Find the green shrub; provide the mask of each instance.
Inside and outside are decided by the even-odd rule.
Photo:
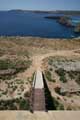
[[[48,64],[52,66],[53,62],[52,58],[51,60],[50,58]]]
[[[23,72],[24,70],[29,68],[32,62],[29,60],[25,61],[27,60],[17,60],[11,61],[10,59],[6,59],[4,60],[0,60],[0,70],[3,70],[5,71],[3,71],[4,73],[5,74],[0,74],[0,79],[6,80],[4,79],[10,79],[14,77],[15,77],[16,74],[20,72]],[[4,70],[8,70],[6,71],[9,73],[5,73],[7,72]],[[10,71],[9,72],[9,70],[10,70]],[[14,71],[14,72],[13,73],[13,71]]]
[[[29,102],[27,100],[23,99],[21,99],[20,104],[20,110],[25,110],[29,109]]]
[[[63,103],[61,103],[57,100],[54,98],[53,97],[53,102],[56,109],[57,110],[64,110],[64,106],[61,104]]]
[[[77,76],[76,82],[80,85],[80,74],[78,74],[78,78]]]
[[[72,71],[68,71],[69,76],[71,79],[75,79],[76,72]]]
[[[55,89],[55,93],[56,91],[59,95],[60,93],[61,88],[60,87],[56,87]]]
[[[46,78],[50,81],[51,81],[51,75],[50,71],[46,71],[45,74],[46,74]]]
[[[64,69],[61,68],[55,71],[60,77],[60,81],[64,82],[63,83],[67,82],[67,80],[65,76],[66,72]]]
[[[28,91],[24,93],[24,96],[25,98],[30,97],[30,91],[29,93]]]
[[[29,110],[29,101],[27,99],[19,98],[15,98],[17,99],[7,100],[0,100],[0,110],[18,110],[17,106],[19,106],[19,110]]]
[[[0,60],[0,70],[5,70],[12,67],[12,65],[10,61],[8,60]]]
[[[45,71],[45,74],[48,81],[52,82],[56,82],[56,80],[51,78],[53,77],[52,76],[50,71]]]
[[[0,60],[0,70],[12,69],[16,69],[16,71],[19,71],[29,68],[31,64],[31,61],[30,60],[24,61],[26,60],[21,61],[23,60],[17,60],[11,61],[10,59],[6,59],[4,60]]]
[[[14,92],[17,88],[17,86],[13,86],[13,90]]]

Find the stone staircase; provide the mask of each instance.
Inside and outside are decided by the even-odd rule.
[[[38,111],[45,111],[46,110],[45,105],[45,100],[44,89],[35,89],[34,92],[34,97],[33,110]]]
[[[32,112],[35,111],[46,111],[45,95],[44,86],[44,85],[42,73],[41,71],[37,71],[35,75],[34,76],[34,77],[31,90],[30,103],[30,109]]]

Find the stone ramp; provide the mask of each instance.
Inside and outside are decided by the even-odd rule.
[[[44,87],[43,79],[42,72],[38,70],[35,74],[36,74],[36,79],[35,77],[36,81],[35,79],[35,84],[34,88],[37,89],[43,89]]]
[[[77,111],[53,111],[43,112],[37,111],[39,112],[34,112],[33,114],[28,111],[0,111],[0,120],[80,120],[80,111],[75,112]]]
[[[34,77],[32,87],[30,101],[30,109],[32,112],[37,111],[46,111],[45,97],[45,95],[44,91],[45,93],[44,88],[44,84],[43,79],[42,72],[38,70],[35,74]]]

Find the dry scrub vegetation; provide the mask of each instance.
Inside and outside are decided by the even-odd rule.
[[[29,109],[29,101],[30,91],[33,75],[37,68],[39,68],[38,66],[42,64],[42,59],[47,57],[50,53],[54,53],[53,54],[58,51],[59,51],[59,54],[62,51],[72,51],[76,54],[79,54],[80,48],[80,40],[78,39],[67,39],[69,40],[63,39],[64,40],[58,39],[48,39],[44,38],[26,37],[0,37],[0,110],[17,110],[21,109],[22,110]],[[64,76],[68,76],[68,77],[66,78],[71,80],[72,79],[70,77],[75,77],[73,78],[76,79],[76,83],[80,88],[79,84],[80,85],[79,79],[80,77],[79,73],[76,73],[76,71],[70,71],[70,73],[67,73],[65,69],[65,72],[63,69],[59,71],[56,71],[56,74],[54,78],[54,65],[48,65],[52,68],[47,69],[46,72],[46,77],[47,77],[49,81],[48,82],[49,86],[51,83],[50,89],[52,86],[51,92],[54,91],[54,88],[56,84],[56,81],[57,79],[58,81],[58,85],[60,83],[61,87],[63,84],[63,86],[65,85],[64,81]],[[62,105],[69,97],[60,95],[57,93],[54,94],[58,94],[57,98],[60,99],[59,97],[61,97],[63,102],[62,101]],[[72,97],[78,97],[80,100],[80,96],[78,95]],[[58,80],[61,74],[61,79],[62,81],[59,80]],[[68,107],[68,106],[64,108],[70,109],[73,107],[69,108]],[[71,96],[69,100],[73,100]],[[73,75],[74,72],[74,75],[78,74],[76,75],[78,76],[74,76]],[[44,66],[46,64],[43,64],[43,68]],[[66,106],[66,101],[64,105]],[[72,103],[69,101],[68,101],[68,102]],[[52,61],[53,63],[53,58]],[[74,63],[76,62],[75,60]],[[63,79],[62,77],[63,74]],[[74,106],[74,101],[73,104]],[[72,81],[74,81],[73,79]],[[75,109],[77,109],[76,107]],[[37,59],[39,60],[36,60]],[[64,75],[65,74],[67,75]],[[78,77],[78,80],[77,78]],[[67,87],[67,84],[66,85]],[[63,100],[64,99],[66,100]]]
[[[63,39],[49,39],[43,38],[23,37],[0,37],[0,56],[4,55],[4,54],[8,55],[12,55],[25,56],[29,57],[30,55],[32,56],[33,54],[46,53],[52,50],[71,50],[80,49],[80,40],[78,39],[67,39],[69,40]]]
[[[63,104],[64,108],[64,109],[69,110],[80,110],[80,102],[79,104],[80,98],[80,57],[77,58],[73,57],[74,58],[70,57],[70,58],[68,57],[56,56],[54,57],[50,57],[43,60],[45,68],[45,76],[47,81],[53,97],[55,96],[56,100],[60,103]]]

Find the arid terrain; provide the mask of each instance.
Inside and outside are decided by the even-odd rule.
[[[29,101],[31,86],[33,79],[34,72],[38,71],[36,70],[41,70],[44,74],[47,84],[52,96],[54,104],[55,104],[55,110],[80,110],[80,60],[80,40],[79,38],[71,39],[53,39],[26,37],[0,37],[0,110],[29,110]]]

